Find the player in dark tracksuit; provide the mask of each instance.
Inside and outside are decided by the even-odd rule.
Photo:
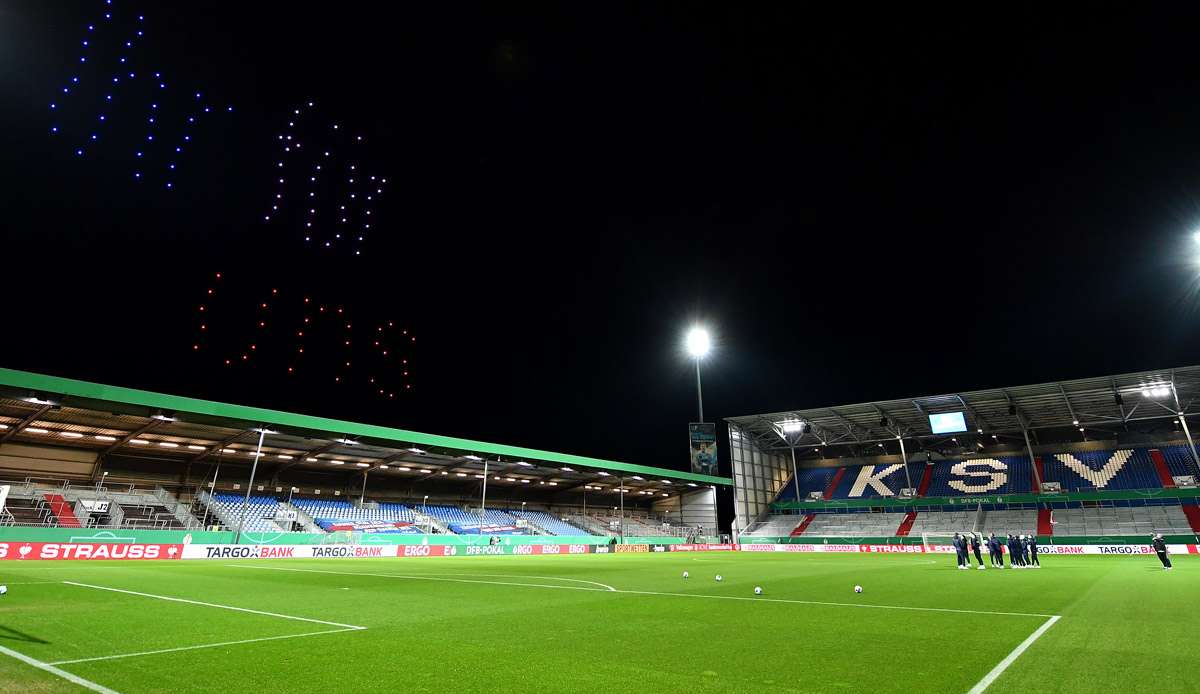
[[[1019,546],[1019,539],[1009,533],[1008,538],[1008,549],[1010,556],[1010,563],[1015,568],[1023,568],[1023,565],[1021,553]]]
[[[985,569],[980,550],[980,540],[977,534],[972,533],[970,540],[970,547],[974,554],[979,565],[979,569]]]
[[[1003,554],[1000,541],[993,532],[988,539],[988,543],[990,558],[993,567],[1003,568]]]
[[[1029,544],[1029,540],[1028,536],[1022,535],[1019,538],[1019,545],[1022,556],[1023,565],[1027,568],[1030,567]]]
[[[957,555],[957,564],[959,569],[964,569],[967,561],[966,554],[966,545],[965,541],[959,533],[955,533],[952,543]]]
[[[1038,548],[1036,535],[1032,535],[1027,536],[1028,540],[1029,557],[1031,566],[1040,568],[1040,563],[1038,557]]]
[[[1156,534],[1152,541],[1152,546],[1158,557],[1162,563],[1165,571],[1173,568],[1169,558],[1166,544],[1161,534]]]

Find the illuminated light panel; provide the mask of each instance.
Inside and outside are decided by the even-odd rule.
[[[85,435],[81,433],[68,431],[60,433],[60,435],[66,438],[74,438],[72,439],[81,438]]]
[[[94,438],[99,441],[108,442],[113,442],[117,441],[117,438],[112,436],[106,435],[96,435]]]
[[[33,427],[26,427],[23,431],[27,433],[38,434],[44,434],[48,433],[48,429]]]
[[[179,444],[171,442],[167,442],[159,442],[158,445],[165,448],[178,448]]]
[[[146,440],[138,439],[133,439],[128,442],[135,445],[148,445],[150,442]]]
[[[201,451],[206,450],[206,446],[196,445],[192,444],[187,446],[188,450]]]

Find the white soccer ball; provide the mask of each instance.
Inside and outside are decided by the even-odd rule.
[[[0,585],[0,595],[4,595],[7,594],[8,590],[7,586],[5,585]]]
[[[757,596],[762,594],[762,589],[759,585],[754,588],[754,592]]]
[[[861,594],[863,591],[863,589],[861,585],[856,585],[854,588],[854,592],[857,594]]]
[[[685,579],[689,578],[689,573],[688,571],[684,571],[682,575],[683,578]]]
[[[719,574],[715,576],[715,580],[720,583],[723,579],[723,577]]]

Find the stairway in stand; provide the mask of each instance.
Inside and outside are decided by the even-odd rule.
[[[1039,536],[1053,536],[1053,524],[1051,523],[1052,511],[1044,508],[1038,510],[1037,529]]]
[[[898,528],[896,532],[896,536],[908,536],[917,517],[917,512],[910,512],[905,514],[905,516]]]
[[[1189,522],[1189,524],[1194,533],[1200,534],[1200,505],[1192,504],[1183,504],[1182,508]]]
[[[802,522],[790,532],[790,536],[794,537],[802,535],[814,518],[815,514],[807,514]]]
[[[823,495],[824,500],[830,500],[835,492],[846,471],[846,467],[839,467],[838,469],[832,478]]]
[[[50,506],[51,512],[57,519],[60,527],[73,528],[81,528],[82,526],[75,515],[71,506],[61,495],[48,493],[43,496]]]
[[[928,463],[925,467],[922,477],[917,490],[917,497],[925,497],[932,480],[933,467],[933,463]]]
[[[1160,481],[1164,488],[1174,488],[1175,486],[1173,478],[1161,450],[1157,449],[1151,449],[1149,453],[1157,473]]]

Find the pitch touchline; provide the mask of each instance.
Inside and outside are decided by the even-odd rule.
[[[946,608],[903,606],[800,600],[776,598],[748,597],[665,592],[591,588],[587,587],[461,579],[425,576],[338,571],[328,570],[260,566],[240,564],[227,564],[228,567],[250,569],[356,576],[364,576],[403,579],[467,583],[604,592],[612,592],[620,594],[665,596],[795,604],[932,612],[1005,616],[1034,617],[1046,618],[1054,616],[1049,614],[973,610]]]
[[[56,661],[49,663],[49,665],[59,665],[108,660],[176,652],[211,648],[260,642],[313,636],[327,634],[331,634],[363,630],[360,627],[297,634],[265,637],[214,643],[121,654]]]

